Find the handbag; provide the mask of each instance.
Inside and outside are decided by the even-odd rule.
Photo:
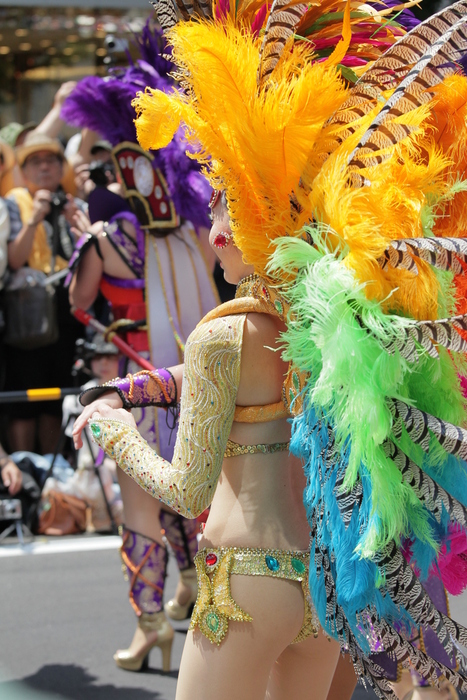
[[[39,515],[38,530],[38,534],[53,535],[63,535],[80,533],[85,531],[86,527],[86,514],[87,506],[86,502],[81,499],[74,496],[57,491],[51,489],[43,501]]]
[[[13,347],[25,350],[31,350],[52,344],[58,340],[59,335],[56,293],[54,287],[46,284],[46,276],[44,272],[25,266],[10,274],[3,293],[3,302],[5,317],[5,326],[4,343]]]

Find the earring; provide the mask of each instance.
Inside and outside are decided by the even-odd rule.
[[[232,232],[228,231],[220,231],[215,237],[213,241],[213,246],[219,249],[223,249],[227,247],[233,241],[233,236]]]
[[[209,203],[209,208],[212,210],[218,201],[221,195],[221,191],[219,190],[213,190]]]

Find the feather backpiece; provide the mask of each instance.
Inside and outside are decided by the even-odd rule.
[[[310,590],[323,627],[349,651],[357,672],[366,678],[379,697],[395,697],[389,683],[371,655],[379,644],[403,665],[413,667],[434,684],[441,673],[460,689],[467,688],[463,671],[449,668],[415,647],[410,641],[414,628],[427,624],[453,659],[461,661],[457,645],[466,643],[467,631],[435,608],[423,586],[423,577],[436,569],[457,592],[467,583],[465,568],[457,579],[446,556],[457,532],[456,552],[462,554],[467,522],[467,442],[465,401],[458,378],[466,366],[466,308],[458,308],[453,278],[465,275],[465,240],[451,212],[464,206],[465,78],[457,74],[455,64],[465,43],[464,1],[448,8],[407,34],[397,25],[383,20],[377,46],[366,33],[361,64],[356,46],[367,19],[352,2],[288,3],[285,33],[275,34],[274,25],[284,6],[279,2],[263,13],[260,3],[218,1],[213,4],[213,19],[177,23],[166,35],[186,93],[147,91],[136,99],[138,137],[144,147],[164,147],[184,123],[193,158],[200,162],[212,186],[226,192],[235,242],[246,260],[279,291],[287,308],[282,355],[304,379],[295,401],[291,450],[303,460],[307,482],[304,498],[311,530]]]

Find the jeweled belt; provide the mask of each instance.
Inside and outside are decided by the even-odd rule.
[[[257,454],[255,453],[271,454],[282,451],[288,451],[290,446],[290,441],[284,442],[268,444],[246,445],[242,445],[234,442],[229,439],[227,442],[224,454],[224,457],[230,457],[247,454]]]
[[[297,643],[311,634],[317,634],[317,624],[315,624],[308,585],[308,575],[309,553],[290,550],[243,548],[232,548],[200,549],[194,559],[198,577],[198,595],[191,621],[190,630],[198,626],[201,632],[213,643],[219,645],[227,633],[230,620],[239,622],[252,621],[252,617],[238,606],[232,598],[230,588],[230,574],[259,576],[267,576],[300,582],[303,591],[305,611],[303,625],[298,635],[293,641]]]

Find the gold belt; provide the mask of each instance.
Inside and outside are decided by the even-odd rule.
[[[286,442],[269,444],[245,445],[241,445],[232,441],[229,439],[227,442],[226,448],[224,453],[224,457],[231,457],[246,454],[252,454],[259,453],[270,454],[281,451],[289,450],[290,442]]]
[[[252,621],[252,617],[238,606],[232,598],[230,588],[230,574],[261,576],[267,576],[300,582],[303,591],[305,611],[302,627],[293,643],[301,641],[312,634],[317,637],[318,627],[312,607],[308,583],[309,553],[285,550],[245,548],[221,548],[199,550],[194,559],[198,578],[198,595],[191,619],[190,630],[198,626],[201,632],[214,644],[220,645],[227,632],[230,620],[241,622]]]

